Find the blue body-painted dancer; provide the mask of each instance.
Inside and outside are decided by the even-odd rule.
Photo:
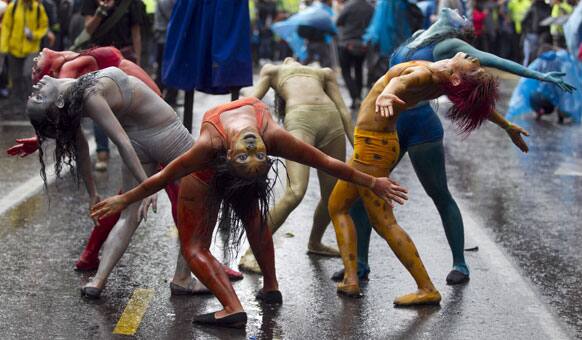
[[[440,215],[453,256],[453,268],[447,277],[447,284],[459,284],[469,281],[469,270],[464,257],[464,229],[461,213],[454,199],[448,189],[445,166],[445,158],[443,144],[443,128],[439,118],[430,105],[426,103],[401,113],[396,126],[400,143],[400,159],[407,151],[414,169],[423,187],[435,204]],[[491,67],[521,76],[554,83],[564,91],[570,91],[574,88],[562,80],[563,74],[558,72],[542,73],[528,69],[519,64],[476,49],[461,39],[473,35],[470,22],[453,10],[444,7],[439,14],[439,19],[426,30],[416,32],[411,39],[399,47],[391,57],[390,67],[406,61],[417,60],[437,61],[453,57],[457,52],[463,52],[479,59],[482,66]],[[357,227],[358,274],[361,280],[366,280],[369,272],[368,254],[371,226],[360,199],[353,206],[350,213]],[[511,139],[522,151],[527,152],[527,146],[521,137],[528,133],[517,125],[508,123],[503,117],[496,113],[490,120],[505,129]],[[334,274],[332,279],[340,281],[343,277],[343,270]]]

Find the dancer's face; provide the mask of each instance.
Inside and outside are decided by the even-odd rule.
[[[55,121],[55,117],[48,117],[49,109],[53,104],[59,106],[58,99],[60,94],[57,79],[45,75],[41,80],[33,86],[33,92],[28,98],[26,110],[32,122],[39,122],[43,121],[46,122]],[[51,124],[42,124],[44,131],[39,131],[42,135],[49,138],[54,136],[56,131]]]
[[[43,76],[47,75],[53,76],[51,69],[52,63],[57,56],[55,52],[49,49],[45,48],[39,53],[39,55],[33,59],[32,74],[32,79],[33,83],[37,83]]]
[[[232,139],[231,148],[228,150],[227,157],[231,164],[237,175],[243,177],[251,177],[264,174],[269,169],[267,158],[266,147],[261,137],[255,129],[249,129],[244,129],[236,136]]]
[[[482,71],[481,66],[479,59],[462,52],[458,52],[449,62],[454,73],[470,73]]]

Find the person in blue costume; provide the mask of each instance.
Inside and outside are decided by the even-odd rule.
[[[229,93],[234,89],[252,85],[252,60],[250,46],[250,26],[249,5],[247,0],[177,0],[171,16],[167,32],[167,40],[163,58],[162,73],[163,83],[167,86],[182,89],[187,91],[194,90],[211,94],[224,94]]]
[[[461,213],[448,188],[446,176],[443,142],[444,131],[438,116],[428,102],[401,113],[397,123],[397,130],[400,143],[400,159],[408,151],[414,169],[424,189],[434,202],[441,217],[447,239],[453,255],[453,267],[446,280],[449,285],[465,283],[469,280],[469,270],[464,257],[464,229]],[[437,61],[453,57],[459,51],[479,59],[482,66],[491,67],[522,76],[552,83],[566,91],[572,91],[573,87],[562,80],[563,74],[558,72],[542,73],[528,69],[516,63],[476,49],[463,40],[471,37],[471,23],[455,11],[444,7],[439,13],[438,20],[426,30],[417,31],[410,40],[399,47],[391,57],[390,67],[406,61],[417,60]],[[357,246],[358,256],[358,275],[361,280],[366,280],[369,272],[368,254],[371,226],[361,200],[357,200],[350,212],[356,225],[358,242]],[[528,148],[522,137],[529,134],[516,124],[511,124],[496,112],[489,119],[505,130],[515,145],[526,153]],[[343,278],[343,269],[332,276],[333,280],[338,281]]]

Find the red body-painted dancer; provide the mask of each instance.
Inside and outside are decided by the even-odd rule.
[[[161,96],[161,91],[151,77],[138,65],[124,58],[120,51],[114,47],[99,47],[79,52],[67,51],[55,51],[45,48],[35,60],[32,73],[32,80],[35,85],[45,74],[54,78],[77,78],[87,73],[111,67],[117,67],[128,75],[138,78],[157,94]],[[75,265],[77,270],[88,271],[97,269],[99,265],[99,251],[113,228],[120,218],[120,214],[116,214],[98,221],[98,226],[94,227],[86,246]],[[18,144],[8,149],[7,154],[14,156],[25,157],[37,151],[39,146],[38,140],[36,136],[30,138],[16,139]],[[177,224],[177,209],[178,187],[173,183],[168,183],[165,189],[171,203],[174,222]],[[224,266],[225,270],[231,279],[242,279],[242,274]],[[100,199],[96,197],[90,204],[94,204]]]
[[[273,240],[267,224],[268,204],[273,182],[267,177],[272,163],[267,154],[281,157],[322,170],[338,178],[369,188],[391,205],[393,200],[402,204],[407,197],[406,190],[387,178],[376,178],[363,173],[303,142],[276,124],[264,104],[256,98],[245,98],[208,111],[203,117],[199,138],[189,151],[171,162],[160,172],[126,193],[105,200],[94,206],[92,216],[96,218],[118,213],[131,204],[160,190],[167,183],[181,178],[178,209],[179,221],[178,229],[184,258],[197,278],[214,293],[223,306],[221,311],[195,316],[195,322],[230,327],[245,327],[247,316],[230,282],[209,249],[216,220],[230,240],[227,244],[237,250],[244,230],[264,277],[263,287],[256,297],[266,303],[282,303],[282,296],[279,290],[275,270]]]

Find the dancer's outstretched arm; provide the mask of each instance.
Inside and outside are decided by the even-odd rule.
[[[377,195],[383,199],[392,207],[392,200],[402,205],[407,199],[407,190],[394,181],[386,177],[380,178],[376,178],[347,165],[347,164],[325,154],[316,148],[299,140],[282,128],[275,124],[269,124],[263,138],[271,155],[277,156],[322,170],[333,176],[346,181],[369,188]]]
[[[495,68],[504,71],[524,77],[552,83],[559,87],[564,91],[571,92],[576,88],[566,82],[561,78],[566,74],[559,72],[555,72],[541,73],[537,71],[529,69],[515,62],[497,56],[493,54],[481,51],[475,48],[469,44],[459,39],[453,38],[441,42],[436,45],[433,53],[435,60],[439,60],[451,58],[458,52],[463,52],[471,56],[478,58],[482,66]]]
[[[190,150],[171,162],[159,172],[146,180],[136,187],[124,194],[111,197],[95,205],[90,216],[95,219],[102,218],[123,210],[131,203],[138,201],[155,193],[165,187],[169,182],[173,182],[182,177],[193,172],[202,170],[208,167],[209,162],[213,160],[218,150],[213,146],[221,143],[212,143],[212,137],[209,133],[205,133],[204,127],[200,136]]]
[[[513,124],[507,120],[500,114],[496,111],[494,111],[489,118],[490,121],[494,123],[501,128],[504,129],[511,139],[514,144],[522,151],[526,153],[528,152],[528,144],[524,141],[523,136],[529,136],[528,132],[517,124]]]
[[[354,131],[354,127],[352,121],[351,113],[347,108],[339,90],[339,89],[334,71],[331,69],[327,68],[323,70],[325,77],[324,90],[331,100],[333,101],[339,112],[346,135],[352,146],[354,145],[354,139],[353,135]]]

